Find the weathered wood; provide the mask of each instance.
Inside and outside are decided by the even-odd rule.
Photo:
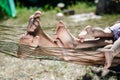
[[[87,40],[81,43],[80,41],[76,40],[76,39],[69,31],[66,27],[64,23],[61,20],[58,24],[56,28],[55,35],[56,36],[55,39],[57,40],[52,40],[52,39],[48,37],[48,35],[43,32],[45,31],[43,31],[39,21],[40,21],[40,16],[41,12],[37,11],[30,19],[30,20],[29,24],[27,28],[29,32],[29,28],[31,33],[31,27],[35,27],[33,23],[34,22],[36,22],[37,23],[36,28],[32,33],[34,33],[34,34],[30,34],[28,31],[28,35],[35,36],[39,36],[39,43],[40,44],[36,45],[40,47],[31,47],[28,42],[29,40],[29,38],[24,38],[24,36],[21,38],[20,39],[18,51],[18,56],[22,58],[23,57],[28,57],[32,55],[35,56],[43,55],[44,56],[53,56],[60,59],[65,61],[70,62],[81,64],[88,65],[103,65],[105,61],[104,54],[104,52],[100,51],[97,50],[97,47],[102,47],[107,45],[108,43],[105,42],[106,39],[102,38],[91,40]],[[115,57],[115,61],[113,61],[113,65],[115,64],[119,64],[120,55],[119,57],[118,55],[116,59]],[[37,35],[34,35],[35,33]],[[26,34],[25,37],[27,36]],[[25,45],[22,45],[23,44]]]
[[[26,55],[31,56],[31,55],[34,56],[53,56],[59,59],[69,62],[83,65],[104,65],[105,60],[104,56],[104,52],[100,51],[97,49],[90,49],[92,50],[88,49],[78,49],[68,48],[52,47],[51,48],[49,47],[45,48],[47,47],[39,47],[34,50],[30,48],[32,47],[30,47],[26,46],[26,48],[24,47],[24,48],[20,50],[24,52],[21,53],[26,53],[30,52],[30,53]],[[116,56],[115,57],[112,63],[112,66],[120,64],[120,54],[119,54]],[[26,52],[26,49],[27,47],[27,50]],[[23,46],[25,45],[21,45]]]

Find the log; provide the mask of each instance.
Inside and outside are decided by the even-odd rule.
[[[32,48],[25,45],[21,45],[25,47],[24,48],[19,50],[21,51],[29,56],[52,56],[57,58],[61,60],[65,60],[64,61],[78,64],[85,65],[104,65],[105,61],[104,52],[98,50],[98,48],[95,49],[91,48],[93,49],[89,48],[85,48],[81,49],[83,48],[80,49],[70,48],[54,47],[40,47],[40,46],[33,50]],[[119,54],[116,56],[115,57],[112,63],[112,66],[116,66],[116,65],[120,64],[120,54]]]

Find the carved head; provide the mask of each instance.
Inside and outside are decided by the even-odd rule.
[[[41,12],[40,11],[36,11],[31,17],[30,15],[29,22],[27,28],[27,33],[32,35],[35,36],[38,34],[40,26],[40,18]]]

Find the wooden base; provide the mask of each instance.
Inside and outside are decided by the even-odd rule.
[[[104,65],[105,61],[104,52],[100,51],[97,49],[88,49],[90,48],[86,49],[88,48],[84,49],[79,49],[67,48],[57,47],[59,48],[55,47],[48,47],[50,48],[46,47],[38,47],[34,50],[31,50],[31,48],[27,46],[26,48],[24,47],[21,52],[21,53],[24,52],[23,54],[19,54],[17,55],[22,55],[27,54],[27,55],[32,56],[30,55],[35,56],[53,56],[57,58],[65,61],[79,64],[84,65]],[[119,54],[113,59],[112,66],[114,66],[120,64],[120,54]],[[30,49],[30,51],[29,55],[28,53]],[[27,47],[27,52],[26,50]]]

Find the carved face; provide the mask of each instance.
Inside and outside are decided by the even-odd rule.
[[[34,32],[40,24],[40,22],[39,24],[41,12],[40,11],[36,11],[31,17],[30,15],[29,22],[27,28],[27,32],[29,33],[30,32]]]
[[[37,17],[31,16],[29,20],[29,23],[27,29],[28,34],[30,32],[34,32],[38,26],[39,24],[39,18]]]

